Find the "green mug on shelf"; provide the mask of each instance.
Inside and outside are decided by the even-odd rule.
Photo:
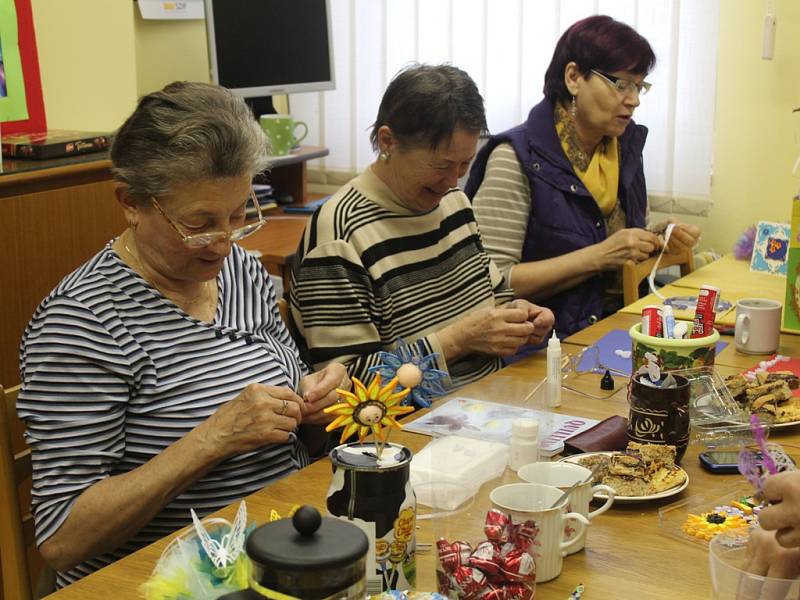
[[[290,153],[291,148],[299,143],[307,136],[308,130],[306,123],[302,121],[295,121],[290,115],[272,114],[260,116],[260,124],[270,142],[272,156],[284,156]],[[295,132],[298,127],[303,127],[303,132],[301,136],[296,137]]]

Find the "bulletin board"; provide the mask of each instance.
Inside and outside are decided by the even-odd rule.
[[[0,0],[0,118],[2,134],[46,131],[46,122],[31,5],[31,0]]]

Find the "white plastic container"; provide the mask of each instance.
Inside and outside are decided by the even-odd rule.
[[[509,452],[509,468],[515,472],[525,465],[537,462],[539,454],[539,441],[538,437],[539,427],[538,420],[521,418],[516,420],[512,424],[512,433],[511,444]]]

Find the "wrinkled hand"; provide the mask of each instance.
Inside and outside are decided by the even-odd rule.
[[[759,514],[759,522],[762,528],[769,531],[776,531],[776,541],[785,548],[800,547],[800,471],[778,473],[767,478],[764,485],[764,495],[771,505],[763,509]]]
[[[800,575],[800,549],[795,548],[789,549],[784,548],[776,541],[774,533],[756,528],[751,531],[748,543],[744,568],[747,572],[760,576],[765,576],[786,579],[793,579]],[[742,597],[753,598],[783,600],[788,590],[788,585],[777,582],[764,582],[756,580],[746,580],[742,578],[739,583],[738,590]]]
[[[453,342],[459,356],[471,353],[479,353],[497,356],[512,356],[535,332],[535,325],[528,320],[528,311],[520,308],[506,306],[502,307],[486,308],[474,311],[445,329],[452,334]]]
[[[301,411],[302,399],[289,388],[250,383],[234,398],[222,405],[206,420],[197,428],[206,441],[214,446],[221,456],[225,458],[251,451],[269,444],[286,442],[301,420]]]
[[[612,269],[620,266],[628,260],[640,262],[648,258],[652,253],[661,248],[662,242],[658,235],[640,228],[626,228],[616,232],[596,245],[600,251],[600,258],[603,269]]]
[[[305,401],[302,405],[302,423],[307,424],[324,424],[333,420],[335,415],[323,413],[323,409],[339,401],[339,397],[335,390],[339,389],[350,390],[352,384],[349,378],[345,367],[341,363],[331,362],[319,371],[308,375],[301,380],[300,387]]]
[[[527,320],[534,325],[534,331],[529,337],[526,343],[535,345],[540,343],[548,337],[554,325],[555,319],[554,315],[551,310],[537,305],[523,299],[516,299],[505,306],[521,309],[527,311]]]
[[[665,251],[667,253],[678,254],[682,253],[688,249],[692,249],[696,245],[699,240],[701,232],[699,227],[692,224],[679,222],[672,217],[665,222],[654,227],[655,231],[663,232],[666,228],[668,224],[674,223],[675,227],[673,229]],[[659,237],[663,242],[663,235]]]

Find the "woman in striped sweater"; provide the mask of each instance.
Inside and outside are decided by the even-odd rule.
[[[522,345],[540,342],[553,326],[553,313],[523,300],[513,301],[513,294],[484,250],[469,200],[456,186],[476,152],[478,136],[486,127],[483,101],[472,79],[464,72],[452,66],[417,65],[399,73],[392,81],[383,96],[371,137],[379,158],[363,173],[348,183],[317,211],[306,228],[293,271],[290,300],[293,315],[315,367],[342,361],[353,375],[365,378],[370,367],[380,363],[380,351],[393,349],[401,336],[421,354],[438,353],[435,366],[449,372],[451,386],[460,386],[501,368],[500,357],[513,355]]]
[[[310,375],[279,316],[270,279],[259,262],[234,244],[263,223],[245,224],[246,205],[254,201],[250,179],[267,166],[266,140],[243,100],[227,90],[205,84],[176,83],[143,98],[117,134],[111,152],[116,195],[130,227],[60,283],[39,306],[25,332],[21,348],[22,389],[17,407],[33,452],[33,508],[38,546],[45,561],[57,569],[59,585],[67,584],[191,522],[189,508],[204,516],[302,467],[309,458],[301,437],[322,436],[321,424],[329,419],[321,410],[336,400],[334,389],[346,384],[346,370],[339,364]]]

